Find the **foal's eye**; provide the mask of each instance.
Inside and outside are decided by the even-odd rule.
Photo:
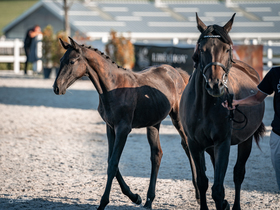
[[[74,64],[76,62],[72,60],[71,62],[70,60],[70,64]]]

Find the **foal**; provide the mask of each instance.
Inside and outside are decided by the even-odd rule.
[[[131,201],[137,204],[141,203],[140,195],[132,193],[123,179],[118,167],[119,161],[128,135],[133,128],[147,127],[147,136],[151,151],[151,159],[152,167],[149,187],[145,207],[152,208],[152,203],[155,197],[155,186],[162,155],[162,151],[159,139],[159,130],[161,122],[169,114],[182,139],[182,145],[187,155],[189,156],[186,136],[183,131],[181,123],[179,119],[179,103],[183,92],[189,80],[189,75],[185,72],[181,70],[177,70],[168,65],[163,65],[149,68],[144,71],[137,73],[121,68],[113,62],[105,55],[96,49],[92,49],[79,45],[69,37],[71,44],[69,44],[60,40],[62,46],[67,50],[61,60],[60,69],[53,86],[56,95],[65,94],[67,88],[78,79],[85,75],[89,77],[96,89],[99,95],[99,103],[98,110],[102,118],[106,123],[108,142],[109,146],[107,180],[105,191],[100,202],[99,210],[104,209],[109,202],[109,195],[114,176],[119,183],[123,193],[129,197]]]

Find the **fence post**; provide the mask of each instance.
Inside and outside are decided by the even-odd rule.
[[[37,64],[37,72],[42,72],[43,68],[42,59],[42,42],[43,36],[42,34],[38,34],[37,37],[37,59],[38,57]]]
[[[272,48],[268,48],[267,50],[267,54],[268,62],[267,60],[267,65],[270,69],[273,65],[273,60],[272,62],[273,56],[273,52]],[[268,46],[272,46],[272,41],[268,41]]]
[[[20,43],[19,39],[15,39],[14,42],[14,71],[15,73],[19,73],[20,71]]]

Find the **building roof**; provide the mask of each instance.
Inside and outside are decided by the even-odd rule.
[[[179,39],[196,39],[199,35],[196,25],[195,12],[197,12],[199,16],[206,25],[216,24],[223,25],[229,20],[234,13],[236,14],[233,26],[230,35],[233,40],[243,39],[262,39],[260,40],[280,39],[280,1],[246,2],[225,3],[217,1],[208,2],[172,1],[162,3],[146,1],[96,1],[87,0],[83,1],[75,1],[71,7],[69,13],[69,18],[71,29],[94,39],[107,38],[111,30],[123,33],[124,36],[129,36],[133,39],[140,40],[149,39],[158,40],[178,38]],[[3,29],[4,33],[12,28],[40,7],[44,7],[61,21],[65,18],[61,1],[42,0],[36,4]]]

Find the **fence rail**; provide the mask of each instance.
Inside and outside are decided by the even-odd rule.
[[[22,63],[26,61],[26,56],[21,56],[20,53],[20,48],[22,48],[24,44],[22,43],[24,42],[18,39],[16,39],[12,41],[0,41],[0,48],[13,48],[13,55],[0,55],[0,62],[3,63],[3,62],[8,63],[14,63],[14,71],[15,73],[19,73],[20,71],[20,63]]]
[[[20,55],[20,49],[23,48],[24,44],[22,40],[16,39],[12,40],[0,40],[0,48],[13,48],[13,55],[0,55],[0,63],[13,63],[14,65],[14,71],[15,73],[19,73],[20,71],[20,63],[22,63],[26,62],[26,56],[24,55],[25,56]],[[35,62],[33,62],[33,70],[37,71],[38,72],[42,71],[42,35],[39,35],[35,37],[37,47],[36,51],[38,60]]]
[[[0,63],[13,63],[14,65],[14,72],[19,74],[20,70],[20,63],[24,63],[26,60],[26,56],[20,55],[20,50],[24,45],[23,41],[18,39],[13,39],[15,40],[0,40],[0,49],[3,48],[13,48],[13,55],[0,55]],[[280,64],[280,58],[275,57],[273,56],[273,52],[271,48],[268,48],[267,55],[267,57],[263,57],[263,66],[269,68],[273,66],[273,64]],[[37,52],[38,58],[40,58],[37,62],[33,63],[33,66],[39,73],[42,69],[42,59],[41,61],[42,55],[42,41],[41,43],[42,37],[38,36]]]

